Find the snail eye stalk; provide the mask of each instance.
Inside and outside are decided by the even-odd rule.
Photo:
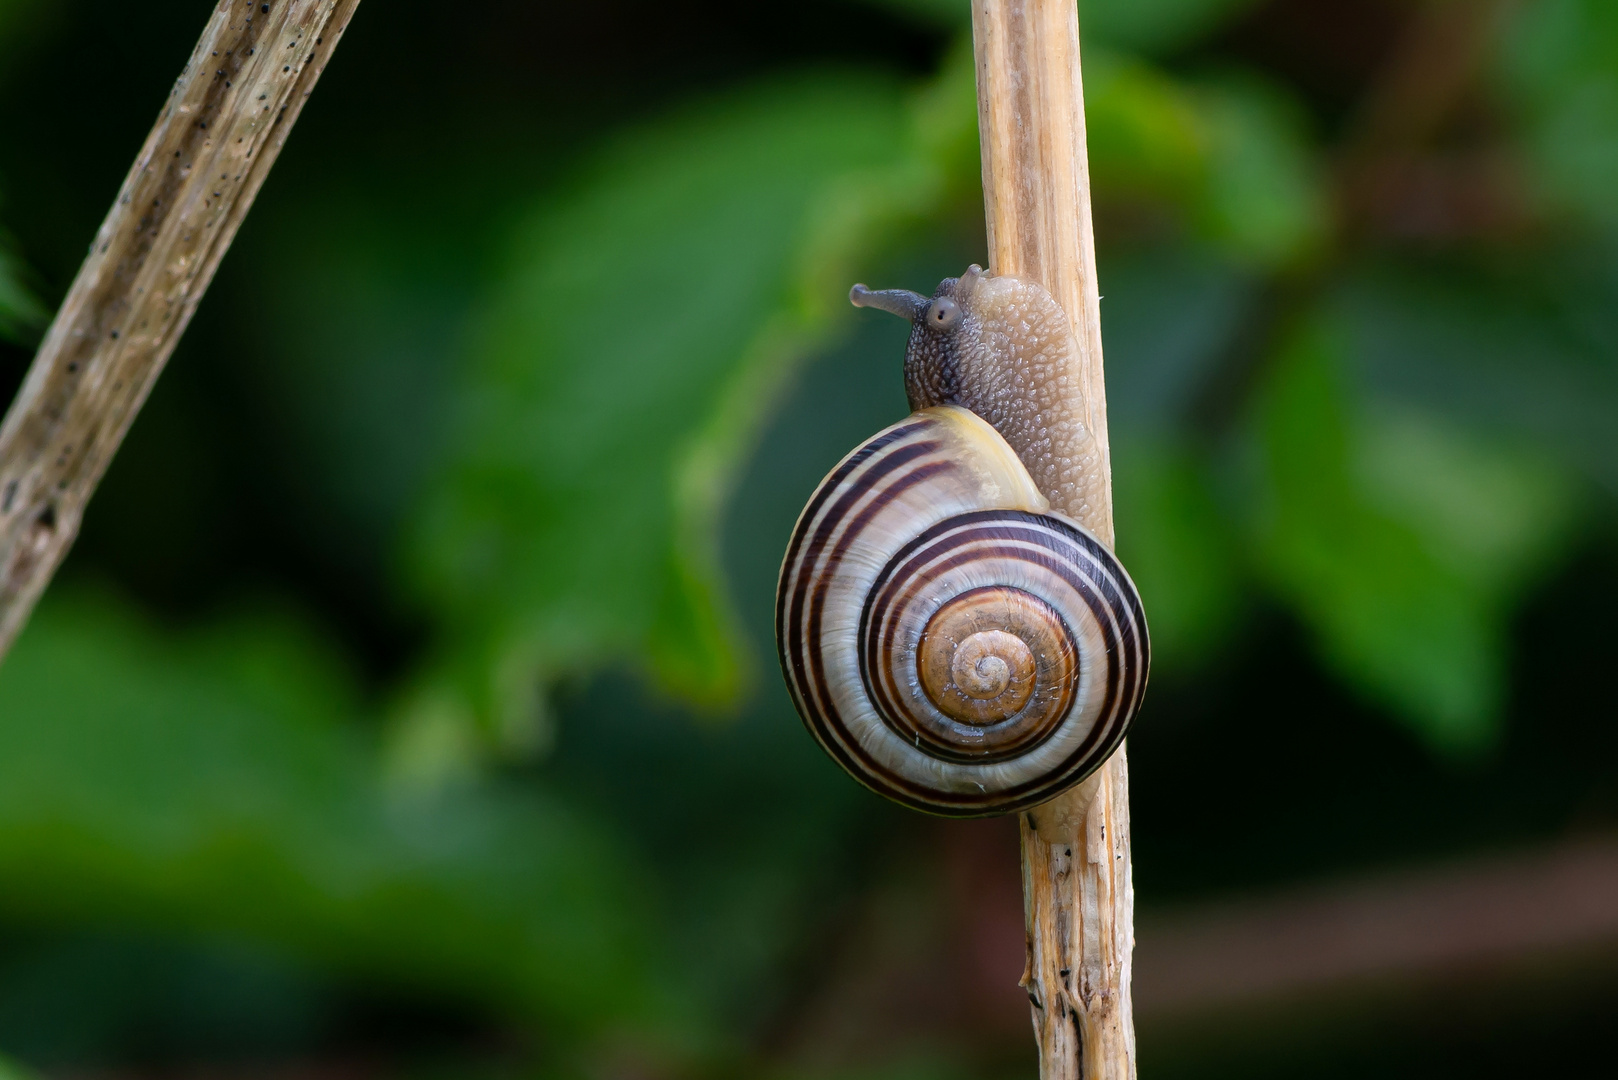
[[[850,303],[857,307],[878,308],[912,321],[927,310],[929,302],[926,298],[912,291],[900,289],[872,290],[862,284],[857,284],[850,290]]]

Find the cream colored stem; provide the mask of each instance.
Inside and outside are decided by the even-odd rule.
[[[8,649],[77,534],[86,504],[187,324],[360,0],[220,0],[89,251],[0,430],[0,657]]]
[[[1073,515],[1110,545],[1114,540],[1104,383],[1076,10],[1073,0],[974,0],[973,15],[990,269],[1039,281],[1067,310],[1080,347],[1074,376],[1087,390],[1081,422],[1090,428],[1098,446],[1103,498],[1086,508],[1052,505]],[[1129,970],[1133,941],[1127,762],[1122,750],[1079,788],[1022,816],[1022,843],[1029,956],[1025,975],[1044,1080],[1123,1080],[1136,1076]]]

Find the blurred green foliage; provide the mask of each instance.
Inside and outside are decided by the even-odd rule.
[[[443,480],[434,486],[422,526],[420,586],[453,635],[447,650],[499,741],[516,749],[542,743],[543,695],[558,675],[614,657],[641,657],[664,682],[696,700],[734,699],[740,664],[720,571],[716,531],[728,484],[797,357],[805,355],[830,318],[826,286],[850,276],[855,255],[902,205],[892,173],[910,149],[898,87],[867,80],[822,78],[782,87],[759,88],[742,98],[671,117],[600,154],[517,235],[513,265],[481,328]]]
[[[1361,680],[1418,719],[1436,746],[1461,748],[1487,739],[1504,695],[1505,616],[1526,565],[1539,565],[1564,531],[1571,492],[1555,470],[1496,447],[1482,447],[1414,412],[1382,417],[1355,408],[1337,349],[1344,336],[1325,323],[1305,323],[1290,333],[1257,407],[1264,478],[1256,525],[1262,570],[1317,628],[1329,660],[1344,676]]]
[[[42,915],[125,913],[193,929],[234,931],[402,977],[454,982],[469,992],[585,1028],[651,1011],[642,914],[635,910],[626,854],[577,812],[540,793],[481,790],[420,803],[390,796],[355,720],[359,697],[333,650],[286,615],[246,615],[184,635],[159,635],[108,596],[88,595],[58,601],[40,615],[0,675],[6,722],[0,729],[0,870],[9,909]]]
[[[1306,144],[1301,118],[1283,95],[1257,79],[1222,76],[1191,82],[1175,78],[1141,58],[1099,50],[1086,61],[1086,107],[1095,184],[1113,197],[1141,202],[1143,212],[1173,210],[1186,237],[1227,253],[1233,260],[1277,268],[1303,259],[1319,244],[1326,229],[1327,203]]]
[[[1557,0],[1521,6],[1513,11],[1502,35],[1501,75],[1512,105],[1520,117],[1542,197],[1570,214],[1610,228],[1618,222],[1613,192],[1618,184],[1618,73],[1618,11],[1600,0]]]
[[[39,299],[30,281],[26,263],[17,253],[14,240],[0,229],[0,339],[27,344],[47,320],[49,313]],[[21,27],[32,17],[38,5],[31,0],[0,0],[0,64],[4,64]]]
[[[788,992],[777,984],[846,870],[847,839],[881,812],[810,753],[771,680],[768,583],[795,506],[831,459],[788,403],[830,358],[844,358],[815,418],[841,446],[896,418],[900,328],[856,320],[843,301],[852,280],[925,288],[982,254],[972,70],[963,1],[886,0],[876,7],[953,37],[923,78],[842,65],[710,84],[556,152],[566,163],[513,187],[489,239],[468,240],[462,188],[416,215],[323,176],[288,210],[269,189],[236,255],[254,267],[250,285],[222,278],[211,306],[260,288],[303,317],[226,333],[249,402],[272,419],[278,441],[259,463],[295,536],[373,605],[366,618],[405,625],[381,662],[291,603],[241,604],[175,619],[82,580],[52,594],[0,672],[0,907],[9,918],[52,926],[106,923],[265,942],[308,964],[460,996],[551,1039],[535,1056],[560,1069],[599,1053],[733,1068]],[[1530,590],[1562,566],[1618,485],[1618,15],[1602,0],[1535,0],[1501,9],[1456,124],[1380,150],[1279,75],[1212,43],[1254,12],[1235,0],[1085,0],[1086,96],[1098,222],[1120,549],[1150,610],[1159,683],[1173,690],[1213,676],[1263,617],[1295,621],[1324,669],[1439,756],[1480,755],[1497,741],[1512,687],[1509,626]],[[1382,212],[1379,191],[1414,159],[1472,216],[1409,219]],[[152,449],[146,485],[167,516],[207,467],[184,442]],[[0,336],[27,336],[42,323],[28,270],[0,249]],[[733,528],[742,489],[778,515],[750,532]],[[907,1075],[958,1075],[954,1065],[923,1057]]]
[[[24,342],[45,323],[47,314],[43,306],[26,283],[26,269],[12,248],[8,238],[0,237],[0,337],[15,342]]]

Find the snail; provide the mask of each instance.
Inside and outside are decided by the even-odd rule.
[[[852,289],[853,304],[890,311],[912,321],[903,374],[912,414],[862,443],[823,479],[799,518],[782,565],[775,608],[778,652],[791,697],[810,734],[856,779],[884,796],[929,813],[965,817],[1015,812],[1049,800],[1099,768],[1119,745],[1141,704],[1149,667],[1149,639],[1138,592],[1105,543],[1074,521],[1101,497],[1097,447],[1085,423],[1072,363],[1078,345],[1062,307],[1036,283],[971,267],[960,278],[944,280],[931,298],[903,290]]]

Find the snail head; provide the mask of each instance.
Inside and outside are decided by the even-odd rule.
[[[852,288],[849,299],[855,306],[877,308],[906,318],[912,325],[904,367],[906,390],[912,410],[944,404],[960,404],[973,407],[972,394],[963,392],[962,374],[971,356],[981,352],[982,321],[977,302],[987,275],[974,263],[961,277],[944,279],[930,298],[904,289],[872,290],[859,283]]]

